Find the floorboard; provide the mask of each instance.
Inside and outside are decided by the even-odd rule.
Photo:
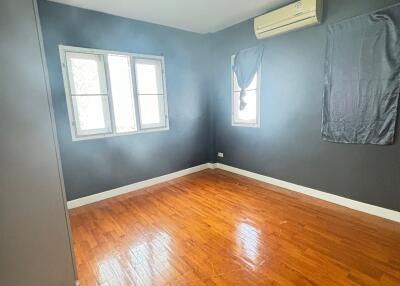
[[[400,224],[359,212],[220,170],[206,170],[145,189],[90,205],[71,210],[70,215],[79,281],[82,286],[101,285],[258,285],[290,286],[313,285],[335,286],[346,285],[358,286],[363,285],[400,285]]]

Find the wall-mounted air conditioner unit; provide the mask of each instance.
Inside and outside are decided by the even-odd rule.
[[[322,14],[322,0],[301,0],[276,10],[255,18],[254,23],[255,33],[257,38],[261,39],[298,29],[318,24],[321,22]]]

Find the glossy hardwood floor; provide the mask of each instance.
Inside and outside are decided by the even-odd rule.
[[[400,224],[371,216],[219,170],[206,170],[143,190],[72,210],[70,214],[79,280],[82,286],[93,285],[287,285],[293,286],[310,285],[338,286],[343,285],[400,285]]]

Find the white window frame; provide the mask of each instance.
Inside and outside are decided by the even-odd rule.
[[[139,54],[97,49],[85,48],[71,46],[59,45],[59,49],[64,85],[70,128],[71,129],[72,141],[77,141],[112,137],[129,135],[152,132],[169,130],[168,102],[167,97],[165,67],[164,57],[162,56]],[[108,111],[105,115],[106,124],[111,124],[111,131],[98,134],[91,134],[90,130],[87,134],[82,135],[78,135],[75,120],[75,109],[73,108],[72,97],[69,78],[69,71],[67,67],[67,59],[66,54],[67,52],[78,53],[85,53],[99,55],[103,58],[107,87]],[[115,119],[112,99],[109,69],[107,59],[108,54],[127,56],[130,56],[131,66],[131,71],[133,94],[135,121],[137,130],[131,132],[117,133],[114,118]],[[164,112],[164,118],[161,124],[157,124],[152,126],[141,127],[139,109],[139,99],[136,81],[136,72],[135,59],[140,59],[159,60],[161,64],[161,70],[163,94],[163,100],[159,102]],[[106,122],[108,117],[110,122]]]
[[[235,117],[235,91],[234,87],[235,79],[235,75],[233,69],[235,55],[232,55],[231,58],[231,118],[232,126],[239,127],[260,128],[260,113],[261,99],[260,95],[261,91],[261,64],[257,72],[257,79],[256,100],[256,105],[257,103],[256,112],[256,123],[249,122],[241,120]]]
[[[152,129],[156,129],[163,128],[167,119],[168,118],[163,118],[159,124],[155,123],[156,124],[145,124],[141,122],[140,109],[140,101],[139,97],[140,95],[145,96],[145,95],[139,93],[139,90],[136,84],[138,82],[137,77],[136,61],[141,60],[145,61],[147,60],[154,61],[155,59],[153,58],[137,56],[133,58],[132,64],[134,73],[133,77],[135,78],[134,82],[135,104],[137,101],[137,114],[139,115],[137,119],[138,119],[139,125],[147,130]],[[162,71],[162,75],[161,81],[163,81],[162,85],[164,90],[163,93],[155,94],[151,94],[153,95],[157,95],[159,98],[165,94],[165,82],[163,73]],[[159,106],[159,110],[165,111],[165,103],[163,106],[163,102],[162,100],[158,100]],[[161,70],[163,71],[163,62],[161,61],[160,60],[161,66]]]

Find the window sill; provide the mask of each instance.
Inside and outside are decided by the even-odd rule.
[[[136,131],[123,133],[118,133],[114,134],[114,133],[101,134],[93,135],[83,136],[75,137],[77,136],[72,136],[72,140],[73,142],[91,140],[108,138],[126,136],[141,134],[147,133],[158,132],[167,131],[169,130],[169,126],[165,127],[159,128],[151,128],[143,130]]]
[[[240,127],[255,128],[260,128],[260,124],[256,124],[244,123],[232,123],[232,126],[235,127]]]

